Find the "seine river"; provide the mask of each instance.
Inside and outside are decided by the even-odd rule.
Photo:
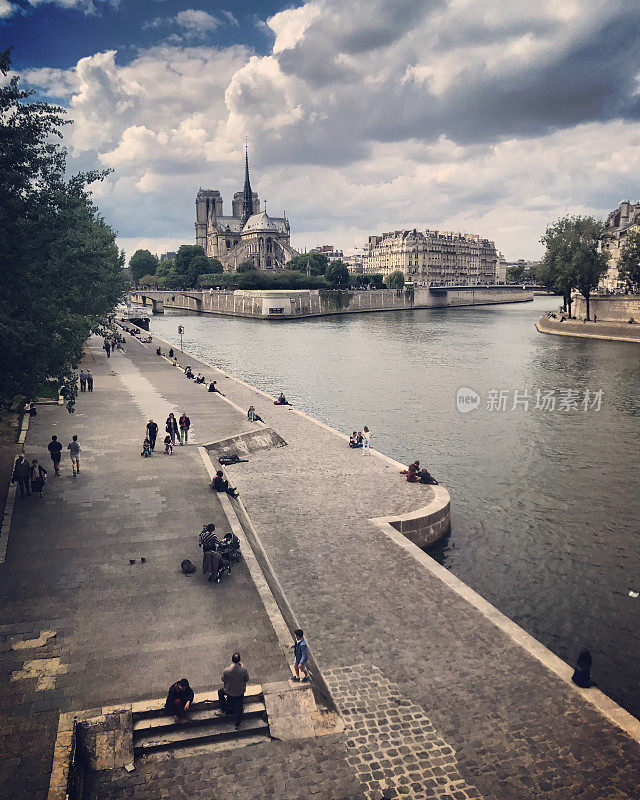
[[[282,390],[291,402],[322,421],[347,433],[367,425],[374,433],[374,446],[405,464],[418,458],[452,493],[453,530],[447,541],[432,556],[570,664],[584,646],[593,652],[593,676],[603,690],[634,714],[640,717],[640,601],[628,593],[640,590],[640,499],[638,471],[640,440],[640,348],[633,344],[581,340],[538,334],[533,324],[541,312],[557,305],[556,298],[536,298],[533,303],[456,309],[350,315],[275,323],[174,312],[152,319],[151,331],[178,345],[177,324],[185,325],[184,348],[273,395]],[[479,394],[479,407],[464,414],[457,410],[456,396],[461,386]]]

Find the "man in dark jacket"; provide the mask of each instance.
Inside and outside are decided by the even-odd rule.
[[[154,419],[150,419],[146,427],[147,433],[150,443],[150,449],[153,451],[155,447],[156,440],[158,429],[158,425],[152,420]]]
[[[180,431],[180,444],[183,445],[188,442],[188,434],[190,427],[190,420],[186,413],[187,412],[183,412],[178,422]]]
[[[194,697],[194,691],[189,687],[189,682],[185,677],[170,686],[165,706],[168,713],[173,716],[174,722],[177,724],[182,717],[190,710]]]
[[[217,492],[225,492],[234,499],[238,497],[238,493],[236,488],[230,487],[228,481],[224,477],[223,470],[218,470],[212,482],[211,487],[213,489]]]
[[[50,453],[50,456],[53,463],[55,473],[56,477],[60,475],[59,469],[61,457],[62,445],[57,439],[57,435],[53,435],[51,441],[47,447]]]
[[[235,729],[239,728],[241,724],[243,715],[243,700],[249,678],[248,672],[241,661],[240,654],[236,651],[232,656],[232,663],[222,674],[223,688],[218,690],[220,709],[218,716],[225,714],[235,716]]]
[[[25,458],[24,454],[20,454],[16,460],[14,466],[12,478],[12,483],[17,481],[20,491],[20,496],[23,497],[31,494],[30,485],[31,463]]]

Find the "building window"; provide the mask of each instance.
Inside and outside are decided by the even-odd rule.
[[[269,314],[284,314],[284,308],[269,308]]]

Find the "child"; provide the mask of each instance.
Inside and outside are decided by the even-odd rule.
[[[165,454],[170,455],[172,455],[173,451],[172,443],[171,441],[171,437],[168,433],[167,435],[164,439],[165,450]]]
[[[308,660],[308,647],[303,635],[303,629],[296,629],[294,632],[295,642],[290,646],[294,649],[295,663],[294,667],[296,675],[291,679],[296,682],[300,681],[299,671],[302,671],[304,676],[301,682],[308,682],[309,680],[306,664]]]
[[[143,449],[141,453],[141,456],[146,458],[151,456],[151,450],[150,441],[148,437],[145,437],[143,444]]]

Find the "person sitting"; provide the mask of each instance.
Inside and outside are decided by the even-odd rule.
[[[352,448],[357,448],[362,446],[362,442],[358,443],[358,433],[354,430],[350,437],[349,442],[349,447]]]
[[[439,485],[437,480],[432,476],[426,468],[423,469],[418,472],[421,484],[432,485]]]
[[[150,441],[149,437],[145,437],[143,444],[143,448],[141,454],[142,457],[150,457],[152,453]]]
[[[174,355],[172,363],[173,366],[178,366],[177,358]]]
[[[221,456],[218,460],[221,465],[227,465],[239,463],[248,463],[248,459],[241,459],[238,455],[234,453],[227,456]]]
[[[251,405],[248,410],[247,415],[248,420],[254,422],[263,422],[262,418],[258,415],[253,405]]]
[[[190,379],[194,379],[195,376],[194,375],[190,366],[188,366],[185,373],[187,378]]]
[[[572,680],[574,683],[582,688],[589,688],[595,684],[591,681],[590,672],[592,664],[592,658],[590,652],[587,650],[582,650],[580,653],[576,662],[574,672],[572,676]]]
[[[213,393],[217,392],[223,396],[225,396],[220,390],[216,388],[216,383],[218,382],[214,380],[209,383],[208,390],[208,392]]]
[[[413,483],[418,482],[419,478],[415,464],[411,464],[408,469],[406,477],[407,482]]]
[[[170,348],[168,354],[169,358],[173,358],[174,356],[174,352],[173,348]]]
[[[199,372],[195,380],[195,382],[198,384],[203,384],[205,383],[205,379],[203,375],[200,373]]]
[[[189,684],[189,682],[186,678],[182,678],[174,684],[173,683],[169,689],[165,704],[165,708],[168,714],[173,717],[176,724],[190,711],[194,697],[194,693]]]
[[[362,447],[363,445],[363,434],[360,430],[357,435],[356,440],[356,446],[358,447]]]
[[[277,399],[274,403],[276,405],[290,405],[285,396],[283,392],[281,392]]]
[[[156,355],[160,356],[162,355],[161,348],[159,347],[157,347],[156,351]]]
[[[172,455],[173,451],[173,447],[170,434],[167,434],[164,439],[164,444],[165,448],[164,452],[168,455]]]
[[[229,486],[228,481],[224,477],[223,470],[218,470],[210,487],[217,492],[225,492],[234,499],[238,497],[238,494],[235,488]]]

